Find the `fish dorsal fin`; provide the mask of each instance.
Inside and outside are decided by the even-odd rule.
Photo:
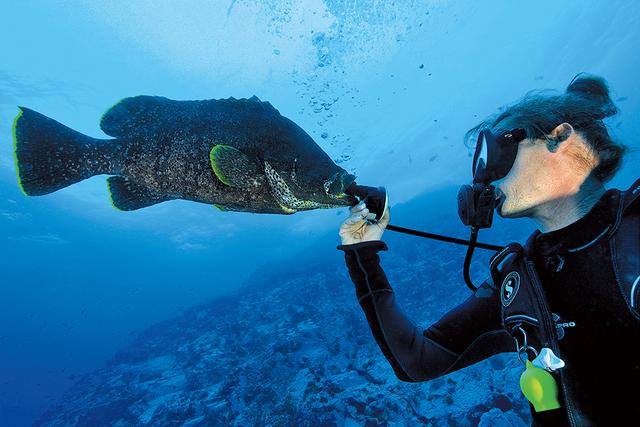
[[[249,98],[238,98],[230,97],[225,99],[217,100],[217,101],[222,102],[228,101],[226,102],[234,103],[239,105],[243,105],[252,106],[267,112],[276,113],[274,114],[280,115],[280,112],[269,102],[260,100],[255,94]]]
[[[196,121],[200,120],[213,123],[217,120],[237,120],[246,115],[254,115],[258,113],[281,116],[279,112],[269,102],[261,101],[255,94],[250,98],[240,98],[214,99],[194,101],[178,101],[159,96],[138,95],[140,96],[124,98],[104,113],[100,121],[100,128],[107,134],[114,137],[127,137],[171,132],[180,130],[184,131]]]
[[[144,130],[149,131],[156,128],[158,122],[173,123],[167,119],[170,119],[170,111],[176,108],[171,105],[176,102],[167,98],[156,96],[139,95],[139,96],[125,98],[114,105],[104,113],[100,121],[100,127],[106,134],[116,137],[123,137],[141,134]]]

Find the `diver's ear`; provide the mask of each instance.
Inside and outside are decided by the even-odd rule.
[[[567,145],[562,143],[567,140],[573,135],[574,129],[569,123],[563,122],[554,128],[549,135],[547,139],[547,148],[552,152],[557,152],[559,148],[563,148]]]

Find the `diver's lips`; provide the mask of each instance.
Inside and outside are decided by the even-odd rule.
[[[500,214],[502,206],[505,200],[505,196],[503,192],[498,188],[496,191],[496,204],[495,208]]]

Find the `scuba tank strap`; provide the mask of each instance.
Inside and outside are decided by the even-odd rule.
[[[621,192],[620,203],[617,213],[615,222],[609,231],[609,235],[613,235],[617,230],[620,225],[623,216],[634,209],[640,208],[640,177],[625,191]]]
[[[537,236],[541,234],[541,230],[537,229],[527,238],[527,240],[524,246],[524,253],[529,257],[531,257],[534,251],[534,244],[537,237]]]
[[[637,205],[640,201],[640,177],[624,192],[623,212],[630,208],[631,205],[635,203],[637,207]]]
[[[492,258],[490,264],[491,275],[495,284],[500,287],[500,296],[503,326],[508,332],[512,333],[525,326],[529,329],[530,342],[535,341],[538,346],[552,348],[557,354],[556,332],[552,314],[533,262],[527,255],[525,248],[517,242],[509,244]]]
[[[490,258],[490,268],[492,275],[497,274],[499,270],[500,265],[510,254],[515,254],[522,255],[522,247],[519,243],[513,242],[508,244]]]
[[[615,221],[609,231],[609,242],[618,284],[621,293],[632,314],[636,319],[640,319],[640,277],[639,272],[640,262],[637,256],[628,256],[628,254],[640,254],[640,179],[638,179],[625,191],[621,192],[619,205]]]
[[[517,243],[510,243],[491,259],[491,273],[493,281],[499,289],[501,306],[501,318],[503,327],[515,340],[515,351],[522,362],[530,369],[530,362],[543,351],[551,351],[556,357],[562,357],[559,347],[555,323],[543,288],[535,268],[534,263],[529,257],[528,249]],[[558,389],[563,397],[555,408],[564,406],[570,425],[574,427],[576,410],[573,403],[565,397],[569,395],[563,369],[548,373],[558,384]],[[531,247],[531,243],[537,233],[533,233],[526,245]]]

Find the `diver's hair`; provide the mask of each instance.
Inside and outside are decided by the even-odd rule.
[[[560,94],[549,90],[532,90],[516,102],[500,109],[499,113],[490,117],[465,133],[465,146],[474,147],[480,129],[488,128],[495,134],[518,128],[524,128],[528,139],[546,139],[549,143],[554,140],[548,135],[555,127],[564,122],[569,123],[587,142],[597,158],[597,164],[590,174],[603,183],[611,179],[620,168],[622,158],[628,147],[614,141],[609,134],[603,120],[616,114],[618,110],[610,98],[608,85],[602,77],[580,73],[574,77],[566,89],[565,93]]]

